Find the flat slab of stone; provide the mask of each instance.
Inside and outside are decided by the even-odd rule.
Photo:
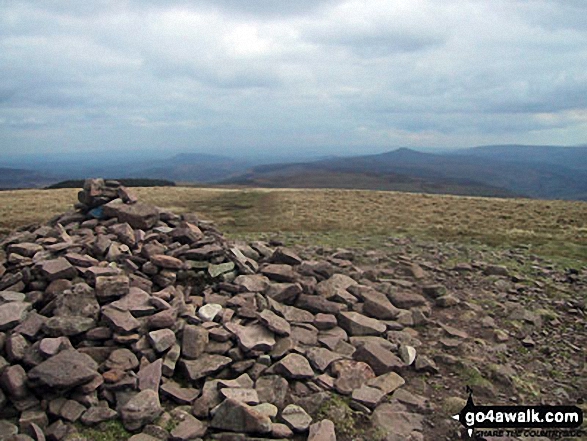
[[[202,354],[197,360],[181,360],[180,364],[183,368],[187,376],[191,381],[195,381],[201,378],[203,378],[218,371],[233,362],[232,359],[224,356],[213,354]]]
[[[330,369],[332,373],[336,378],[334,382],[335,389],[340,393],[346,395],[351,394],[353,390],[359,388],[375,377],[375,375],[371,367],[367,364],[363,362],[351,360],[340,360],[333,362]]]
[[[135,431],[152,422],[161,414],[163,410],[160,404],[158,393],[155,391],[148,389],[138,393],[119,409],[120,414],[124,427],[130,431]]]
[[[116,217],[121,222],[127,222],[130,226],[134,228],[146,230],[156,225],[159,220],[159,211],[155,206],[148,204],[138,202],[133,204],[124,204],[121,199],[116,199],[103,206],[104,214],[109,217]]]
[[[246,404],[231,399],[227,399],[214,409],[214,414],[209,426],[215,429],[241,433],[257,433],[262,434],[271,432],[272,423],[270,418]]]
[[[376,408],[373,414],[372,419],[373,424],[389,436],[396,436],[392,439],[407,439],[411,436],[412,432],[422,432],[424,429],[424,423],[425,419],[423,415],[400,410],[392,404],[387,403],[383,403]]]
[[[58,279],[72,279],[77,275],[77,271],[64,257],[60,257],[56,259],[43,261],[38,266],[41,273],[44,276],[50,281]]]
[[[10,329],[18,324],[25,319],[27,312],[31,307],[31,303],[22,302],[11,302],[0,305],[0,331],[4,331]]]
[[[106,320],[109,325],[114,331],[118,332],[129,333],[139,328],[141,323],[135,318],[134,318],[130,312],[126,310],[122,310],[115,307],[109,305],[109,306],[102,308],[102,315]]]
[[[309,433],[307,441],[336,441],[336,436],[334,423],[330,420],[325,419],[319,422],[312,424],[309,428]]]
[[[312,421],[311,416],[300,406],[294,404],[290,404],[284,408],[281,414],[281,419],[295,432],[302,432],[307,431]]]
[[[273,366],[275,372],[280,374],[289,379],[300,379],[311,378],[314,376],[314,372],[311,367],[307,359],[303,356],[299,354],[289,354]]]
[[[378,335],[384,333],[387,328],[385,324],[378,320],[366,316],[356,312],[343,312],[339,313],[338,318],[339,326],[349,333],[351,336]]]
[[[401,376],[394,372],[390,372],[371,379],[367,383],[367,385],[373,387],[380,389],[385,395],[389,394],[393,392],[397,389],[405,384],[405,380]]]
[[[228,399],[228,398],[251,405],[259,404],[259,398],[256,390],[252,388],[233,388],[228,387],[219,390],[220,394],[223,398]]]
[[[266,352],[272,349],[276,342],[273,333],[263,326],[259,324],[255,324],[243,326],[233,323],[227,323],[225,326],[229,331],[235,334],[241,348],[246,351],[261,351]]]
[[[283,318],[268,309],[264,309],[258,316],[259,321],[271,331],[279,335],[288,336],[291,334],[291,327],[289,323]]]
[[[365,362],[370,365],[376,375],[381,375],[398,369],[404,366],[404,362],[400,358],[390,351],[382,347],[381,345],[373,343],[366,343],[365,345],[359,346],[353,355],[353,359]]]
[[[28,379],[33,383],[40,384],[59,389],[69,388],[83,384],[93,379],[97,374],[98,365],[92,358],[75,350],[72,349],[63,351],[39,364],[28,372]]]

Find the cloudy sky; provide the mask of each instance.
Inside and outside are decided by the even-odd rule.
[[[575,145],[587,143],[587,0],[207,0],[193,1],[119,0],[82,2],[74,0],[36,1],[0,0],[0,154],[136,149],[253,154],[287,149],[314,154],[381,152],[401,146],[456,147],[502,143]]]

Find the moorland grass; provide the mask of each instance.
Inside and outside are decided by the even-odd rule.
[[[587,258],[587,202],[488,198],[361,190],[297,189],[237,189],[181,187],[133,188],[141,199],[177,213],[194,212],[204,219],[214,221],[221,230],[231,237],[253,237],[259,234],[273,234],[332,245],[349,246],[363,243],[372,246],[390,236],[405,235],[433,240],[463,243],[480,243],[498,247],[529,245],[532,253],[562,259],[585,262]],[[14,228],[33,223],[43,222],[55,215],[70,209],[76,198],[76,190],[21,190],[0,192],[0,234],[5,234]]]

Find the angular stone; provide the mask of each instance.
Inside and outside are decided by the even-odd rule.
[[[87,317],[73,315],[71,316],[58,316],[48,319],[43,325],[42,330],[49,336],[57,337],[60,336],[73,336],[81,334],[95,327],[96,323],[94,319]]]
[[[326,330],[331,329],[337,326],[338,324],[337,320],[335,315],[331,314],[318,313],[315,317],[313,323],[316,328],[320,330]]]
[[[249,292],[262,292],[267,289],[270,284],[269,279],[265,276],[258,274],[254,274],[250,275],[240,275],[236,277],[233,283],[243,288]]]
[[[159,212],[155,206],[150,205],[138,202],[134,204],[124,204],[120,199],[116,199],[104,205],[104,213],[106,216],[118,218],[119,222],[127,222],[130,226],[134,228],[146,230],[154,226],[159,220]]]
[[[97,363],[90,357],[75,350],[70,349],[61,352],[38,365],[28,372],[28,378],[31,382],[48,386],[52,388],[69,388],[83,384],[93,379],[97,373]]]
[[[375,378],[375,374],[369,365],[363,362],[351,360],[339,360],[331,363],[331,372],[336,378],[334,384],[335,388],[339,393],[348,395],[371,379]]]
[[[381,430],[391,439],[395,441],[410,439],[411,434],[414,432],[418,433],[424,431],[424,423],[425,419],[423,415],[409,412],[402,410],[398,410],[397,407],[389,403],[383,403],[376,408],[373,414],[372,419],[374,426]]]
[[[130,312],[126,310],[122,310],[110,305],[102,309],[102,315],[112,329],[116,332],[129,333],[139,328],[140,326],[140,322],[132,316]]]
[[[269,309],[265,309],[257,316],[260,322],[264,325],[270,330],[279,335],[288,336],[291,334],[291,328],[289,323],[283,318],[277,315]]]
[[[208,322],[214,321],[214,319],[223,309],[221,305],[212,303],[204,305],[198,309],[198,315],[203,321]]]
[[[310,362],[313,367],[322,372],[327,370],[331,363],[344,357],[340,354],[329,350],[325,348],[314,347],[309,349],[306,353],[306,356]]]
[[[82,405],[76,401],[72,400],[66,400],[60,410],[59,415],[64,419],[71,422],[74,422],[78,420],[87,409]]]
[[[0,379],[0,383],[9,396],[17,400],[23,399],[29,394],[29,390],[26,384],[27,375],[23,367],[17,364],[15,365],[9,366],[3,369]]]
[[[117,417],[117,412],[105,406],[93,406],[88,409],[81,417],[81,422],[86,425],[95,425],[99,423],[112,420]]]
[[[157,359],[157,360],[141,368],[138,373],[138,386],[139,390],[143,390],[150,389],[155,391],[159,391],[160,384],[162,375],[162,369],[163,359]]]
[[[353,400],[371,409],[373,409],[382,401],[386,394],[381,390],[377,388],[371,387],[367,385],[364,385],[359,388],[353,390],[351,397]]]
[[[130,431],[135,431],[156,420],[163,411],[159,401],[159,397],[157,392],[149,389],[140,392],[133,397],[125,404],[119,410],[125,428]]]
[[[391,393],[397,389],[405,384],[405,380],[401,376],[394,372],[390,372],[369,380],[366,384],[369,386],[374,387],[379,389],[386,395]]]
[[[105,363],[105,367],[112,370],[117,370],[121,371],[134,370],[139,366],[139,362],[136,356],[133,352],[125,348],[115,349],[115,350],[111,352],[108,358]]]
[[[251,388],[224,388],[220,390],[220,395],[225,399],[231,399],[251,405],[259,404],[259,398],[256,390]]]
[[[339,303],[331,301],[323,297],[315,295],[306,295],[302,294],[297,297],[296,306],[303,309],[315,314],[319,313],[332,314],[336,314],[346,308],[346,306],[344,306]]]
[[[208,272],[209,276],[213,278],[217,278],[222,275],[230,272],[234,270],[235,266],[234,262],[227,262],[222,264],[210,265],[208,267]]]
[[[17,301],[19,302],[13,302],[5,303],[0,305],[0,331],[5,331],[10,329],[17,325],[26,318],[27,312],[31,307],[30,303],[23,302]]]
[[[270,259],[271,263],[280,264],[284,264],[293,266],[298,265],[302,263],[302,259],[293,251],[287,248],[279,247],[273,253]]]
[[[324,297],[329,298],[336,296],[339,290],[345,290],[352,286],[357,285],[357,282],[353,279],[343,274],[333,274],[329,279],[321,281],[322,282],[318,283],[315,289],[318,294]]]
[[[52,260],[47,260],[40,263],[38,267],[41,273],[47,280],[52,281],[58,279],[72,279],[77,275],[77,271],[64,257],[60,257]]]
[[[279,408],[282,408],[286,398],[289,386],[286,378],[276,375],[261,376],[255,383],[255,386],[260,402],[267,402],[273,404]]]
[[[298,277],[299,277],[292,268],[292,267],[288,265],[278,264],[269,264],[261,269],[261,273],[266,276],[270,279],[278,282],[282,282],[291,283],[297,281]]]
[[[204,352],[209,341],[209,331],[201,326],[186,325],[183,330],[182,345],[181,350],[183,359],[196,359]]]
[[[53,315],[56,316],[82,316],[91,318],[97,320],[99,316],[100,308],[93,289],[85,283],[77,283],[71,289],[67,289],[63,291],[55,297]]]
[[[41,245],[34,243],[28,243],[16,243],[12,244],[7,247],[7,253],[15,253],[19,255],[31,258],[37,253],[43,251],[43,247]]]
[[[403,309],[409,309],[413,307],[423,306],[427,305],[426,298],[421,295],[416,293],[404,292],[393,292],[387,295],[392,304],[398,308]]]
[[[198,380],[216,372],[232,363],[232,359],[224,356],[212,354],[204,354],[195,360],[184,360],[182,359],[180,363],[188,378],[192,381]]]
[[[207,426],[202,422],[186,412],[181,412],[181,422],[171,430],[171,439],[178,441],[185,441],[198,439],[204,436],[207,431]]]
[[[225,326],[229,331],[235,334],[241,348],[246,351],[261,351],[266,352],[272,349],[276,342],[273,333],[268,330],[264,327],[258,324],[254,324],[246,326],[242,326],[234,323],[227,323]]]
[[[376,375],[381,375],[398,369],[404,366],[404,364],[402,360],[390,351],[377,344],[371,343],[366,343],[365,345],[359,346],[352,357],[356,360],[365,362],[370,365]]]
[[[306,358],[299,354],[289,354],[273,366],[274,371],[279,374],[280,374],[289,379],[298,379],[313,378],[315,374]]]
[[[176,270],[182,269],[184,267],[184,263],[179,259],[174,257],[161,254],[151,256],[150,261],[153,264],[159,267],[167,269]]]
[[[89,267],[93,266],[98,265],[99,261],[96,259],[88,255],[84,255],[76,253],[70,252],[65,255],[65,258],[73,265],[80,267]]]
[[[371,290],[363,293],[363,298],[364,302],[363,309],[363,313],[375,318],[383,320],[393,320],[400,314],[400,310],[394,306],[384,294],[373,290]]]
[[[148,337],[152,347],[159,353],[164,352],[176,343],[176,339],[175,334],[171,329],[160,329],[148,333]]]
[[[368,317],[356,312],[341,312],[338,316],[339,325],[352,336],[377,335],[381,334],[386,331],[387,328],[385,324],[376,319]]]
[[[417,353],[415,348],[411,346],[407,345],[401,345],[399,349],[399,353],[400,357],[405,364],[407,366],[411,365],[415,360]]]
[[[286,304],[290,304],[294,303],[298,296],[298,295],[302,293],[302,286],[298,283],[272,283],[264,290],[264,294],[269,297],[278,302]]]
[[[251,407],[243,403],[231,399],[227,399],[214,409],[213,417],[210,423],[210,427],[219,430],[226,430],[241,433],[257,433],[262,434],[271,432],[272,423],[270,418]]]
[[[96,297],[103,300],[113,298],[125,296],[129,293],[130,286],[128,277],[124,275],[117,275],[115,276],[100,276],[96,277],[95,287],[96,289]]]
[[[174,401],[180,404],[191,404],[195,401],[198,396],[200,392],[198,389],[192,388],[182,388],[177,384],[172,381],[169,381],[164,384],[160,386],[160,391],[166,396],[170,398]]]
[[[312,424],[309,428],[309,433],[307,441],[337,441],[334,423],[330,420],[326,419],[319,422]]]
[[[303,408],[299,406],[294,404],[290,404],[284,408],[281,414],[281,419],[295,432],[302,432],[307,431],[312,421],[311,417]]]

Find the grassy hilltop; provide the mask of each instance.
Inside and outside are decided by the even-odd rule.
[[[297,242],[343,246],[375,246],[389,236],[406,235],[432,240],[479,244],[502,247],[528,245],[533,253],[557,259],[587,259],[587,203],[581,202],[466,197],[357,190],[209,189],[188,187],[134,188],[140,199],[178,213],[195,212],[203,218],[215,221],[221,230],[231,237],[253,237],[259,234],[279,234],[282,239],[291,239]],[[16,227],[47,220],[54,215],[70,209],[77,193],[74,189],[54,190],[25,190],[0,192],[0,234],[4,234]]]

